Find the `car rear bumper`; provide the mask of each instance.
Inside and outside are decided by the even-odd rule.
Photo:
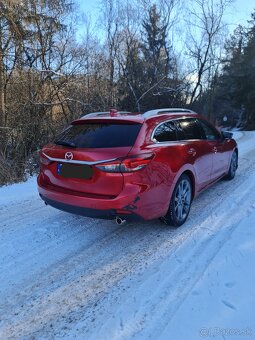
[[[139,186],[131,185],[126,185],[123,191],[117,196],[113,198],[109,198],[104,196],[90,197],[83,193],[73,193],[67,192],[63,189],[59,190],[59,189],[44,182],[42,174],[40,174],[37,179],[39,195],[43,199],[45,203],[58,209],[68,212],[80,215],[91,217],[104,218],[111,219],[117,216],[125,217],[127,219],[131,219],[136,218],[141,219],[145,219],[140,208],[137,207],[136,202],[140,202],[139,191]]]
[[[57,209],[70,213],[83,216],[95,218],[106,219],[113,219],[117,216],[119,216],[126,220],[143,220],[140,216],[134,213],[128,213],[122,212],[118,213],[116,210],[112,209],[107,210],[103,210],[88,208],[66,204],[59,202],[51,200],[47,198],[40,194],[40,196],[47,206],[48,205],[49,205]]]

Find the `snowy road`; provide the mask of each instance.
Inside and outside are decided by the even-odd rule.
[[[200,339],[215,335],[221,340],[223,331],[227,339],[232,337],[225,331],[233,328],[242,333],[238,339],[255,339],[255,329],[254,307],[255,301],[255,150],[255,132],[237,132],[240,154],[239,167],[236,178],[229,182],[221,181],[200,195],[193,203],[190,216],[185,225],[178,229],[173,229],[155,221],[118,226],[111,221],[97,220],[71,215],[45,206],[36,193],[35,178],[26,183],[0,188],[0,339],[51,339],[55,338],[102,339],[127,339],[133,337],[137,339]],[[217,327],[222,330],[212,334]]]

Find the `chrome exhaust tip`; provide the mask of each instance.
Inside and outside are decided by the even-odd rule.
[[[126,220],[121,218],[122,217],[117,216],[115,220],[116,224],[120,225],[124,225],[122,224],[126,223]]]

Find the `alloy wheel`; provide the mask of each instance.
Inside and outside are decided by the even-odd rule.
[[[174,205],[174,212],[179,223],[186,219],[187,215],[188,215],[191,203],[192,194],[191,191],[191,187],[190,183],[187,179],[183,178],[179,183],[175,192]]]
[[[232,156],[230,168],[230,173],[232,177],[234,177],[237,167],[237,155],[235,151]]]

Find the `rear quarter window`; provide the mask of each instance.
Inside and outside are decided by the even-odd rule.
[[[142,124],[137,124],[99,123],[91,123],[87,124],[80,124],[72,125],[65,130],[56,138],[55,143],[58,144],[65,143],[72,144],[76,147],[81,148],[105,148],[122,147],[133,146],[140,130]]]

